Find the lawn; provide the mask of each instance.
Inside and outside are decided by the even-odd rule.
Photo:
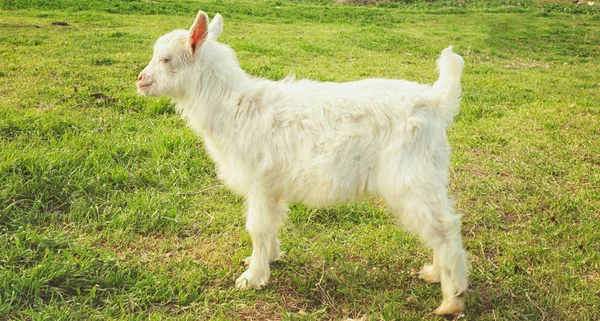
[[[244,200],[221,185],[201,140],[184,124],[168,100],[140,97],[135,90],[136,77],[151,58],[154,41],[165,32],[190,26],[198,9],[224,15],[225,25],[220,40],[235,49],[242,66],[251,75],[279,80],[288,74],[324,81],[347,81],[371,77],[398,78],[431,83],[436,80],[435,61],[440,51],[451,44],[466,59],[461,110],[448,134],[453,151],[450,189],[458,211],[463,214],[463,236],[470,259],[470,289],[466,294],[465,320],[600,320],[600,10],[598,6],[504,1],[390,3],[364,7],[337,4],[332,1],[158,1],[4,0],[0,2],[0,319],[124,320],[203,319],[222,320],[339,320],[358,317],[367,320],[403,320],[440,319],[431,313],[441,301],[440,287],[422,282],[414,273],[431,260],[431,252],[412,235],[403,232],[380,200],[317,210],[294,204],[280,236],[285,257],[273,265],[270,285],[258,291],[236,291],[233,281],[245,270],[241,260],[250,254],[252,244],[244,226]]]

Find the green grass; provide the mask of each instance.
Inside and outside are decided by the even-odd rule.
[[[201,1],[30,1],[0,1],[0,89],[0,319],[129,320],[196,319],[233,320],[336,320],[366,316],[367,320],[430,319],[442,296],[438,285],[427,285],[413,275],[432,255],[416,238],[399,230],[381,201],[317,210],[294,204],[281,236],[285,259],[273,265],[271,283],[261,291],[235,291],[234,280],[243,270],[242,259],[251,253],[251,243],[244,227],[244,200],[221,186],[200,139],[191,132],[166,100],[144,98],[135,94],[135,77],[150,59],[155,38],[175,28],[189,28],[197,9],[224,15],[225,27],[221,40],[234,48],[244,69],[256,76],[278,79],[290,74],[326,81],[344,81],[370,77],[404,78],[422,82],[434,82],[436,55],[450,43],[466,60],[462,109],[448,135],[453,149],[451,192],[463,217],[463,234],[471,265],[471,288],[466,296],[466,320],[600,320],[600,63],[600,12],[598,8],[515,2],[416,2],[365,7],[337,5],[330,1]],[[52,25],[60,20],[68,26]]]

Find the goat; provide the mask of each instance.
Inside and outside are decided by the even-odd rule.
[[[223,29],[223,18],[217,13],[210,25],[207,14],[200,11],[189,31],[177,30],[162,36],[156,42],[152,59],[139,75],[137,86],[140,93],[147,96],[165,96],[171,98],[179,112],[191,128],[204,138],[204,145],[216,164],[218,175],[229,187],[247,199],[247,227],[253,246],[247,269],[236,281],[236,288],[260,288],[268,282],[270,275],[269,262],[278,259],[281,255],[277,233],[286,215],[287,203],[300,202],[312,207],[322,207],[355,202],[373,195],[381,196],[402,224],[433,249],[433,263],[420,270],[419,276],[430,283],[441,282],[443,301],[435,312],[441,315],[460,315],[464,308],[462,295],[468,288],[467,254],[463,248],[460,229],[460,215],[455,214],[447,192],[449,157],[450,153],[446,132],[458,110],[461,92],[460,80],[464,65],[464,60],[449,47],[442,51],[438,62],[439,78],[432,86],[403,80],[371,79],[344,83],[320,82],[287,78],[279,82],[250,77],[242,70],[232,49],[216,41]]]

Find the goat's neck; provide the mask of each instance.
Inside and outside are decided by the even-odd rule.
[[[213,66],[206,67],[199,73],[200,77],[196,78],[191,91],[185,94],[181,100],[177,101],[177,108],[193,129],[202,134],[216,134],[220,132],[222,128],[229,127],[227,123],[234,119],[231,114],[235,112],[232,108],[233,103],[250,87],[252,82],[239,65],[235,65],[223,70],[218,69]]]

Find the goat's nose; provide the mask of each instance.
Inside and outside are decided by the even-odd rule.
[[[137,81],[139,81],[143,80],[144,76],[144,74],[142,73],[140,73],[137,79],[139,80]]]

